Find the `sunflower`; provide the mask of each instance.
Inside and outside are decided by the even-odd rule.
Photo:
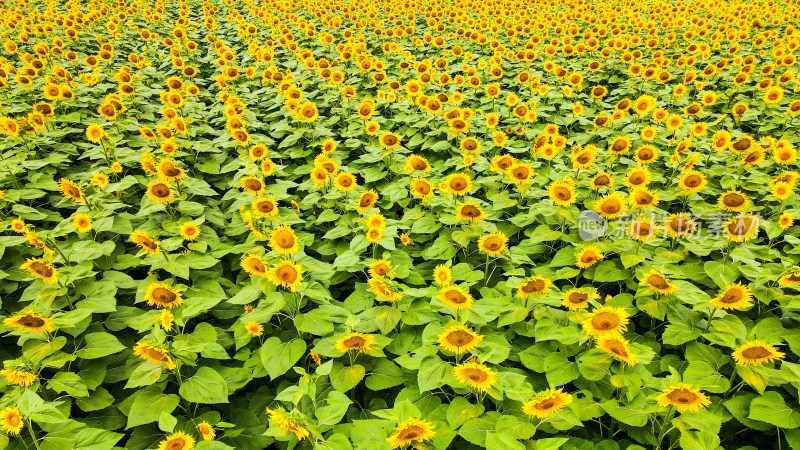
[[[693,170],[689,170],[683,174],[679,180],[678,185],[682,189],[684,194],[687,195],[699,192],[706,186],[708,182],[706,176],[700,172]]]
[[[175,165],[174,160],[167,158],[163,158],[165,159],[160,160],[156,167],[156,172],[159,177],[164,180],[169,181],[182,180],[186,175],[185,170]]]
[[[491,160],[491,170],[495,172],[500,173],[507,174],[508,169],[512,167],[516,161],[514,157],[506,154],[507,155],[495,155]]]
[[[685,213],[678,213],[676,214],[672,214],[666,217],[665,222],[665,229],[668,235],[672,237],[680,237],[689,234],[697,229],[697,223],[690,216]]]
[[[74,202],[82,203],[85,202],[85,198],[83,192],[79,186],[68,179],[62,178],[58,183],[58,188],[62,193],[65,198],[69,199]]]
[[[249,158],[254,161],[259,161],[266,157],[268,152],[266,145],[262,144],[255,144],[249,148],[248,153]]]
[[[626,331],[629,320],[629,315],[623,308],[607,306],[604,305],[592,311],[582,323],[585,332],[590,336],[616,335],[620,335]]]
[[[287,225],[280,225],[272,230],[269,240],[272,251],[280,255],[290,255],[299,251],[299,242],[293,230]]]
[[[161,249],[160,242],[151,237],[147,232],[140,230],[134,230],[130,236],[130,240],[138,246],[147,253],[152,255],[156,255],[161,253]]]
[[[629,188],[633,188],[641,186],[643,187],[648,185],[652,180],[652,174],[650,170],[646,167],[634,167],[627,172],[623,180],[623,184]]]
[[[411,180],[411,193],[416,196],[422,199],[424,202],[433,197],[434,194],[433,189],[433,185],[428,181],[424,179],[420,178],[415,178]]]
[[[454,375],[460,384],[473,388],[480,392],[484,392],[493,388],[497,381],[497,374],[494,370],[483,364],[473,361],[469,361],[464,363],[456,365],[453,369]]]
[[[388,283],[388,282],[381,278],[370,278],[368,281],[371,291],[377,296],[379,300],[392,302],[396,302],[401,300],[403,296],[401,293],[393,289]]]
[[[599,294],[579,288],[573,288],[566,291],[562,294],[562,305],[566,307],[571,311],[581,310],[586,308],[591,300],[596,300],[600,298]]]
[[[352,351],[360,353],[366,353],[370,351],[375,342],[374,336],[367,334],[356,332],[352,332],[335,341],[335,348],[340,352],[345,353],[349,351]]]
[[[268,268],[265,262],[260,256],[249,254],[242,257],[241,262],[241,266],[248,274],[253,275],[264,277],[268,277]]]
[[[451,269],[447,266],[443,265],[437,265],[434,270],[433,274],[434,282],[440,286],[444,287],[452,283],[453,277]]]
[[[658,150],[654,146],[650,145],[642,145],[635,150],[634,155],[634,159],[637,163],[642,164],[650,164],[654,162],[658,159]]]
[[[382,228],[368,228],[366,235],[366,240],[371,243],[376,243],[383,237],[383,233],[384,229]]]
[[[161,327],[168,332],[172,330],[175,318],[173,314],[167,309],[165,309],[160,312],[159,319],[161,323]]]
[[[460,220],[465,220],[477,223],[486,219],[487,215],[481,206],[470,200],[469,200],[457,206],[457,211],[456,218]]]
[[[573,169],[579,170],[590,170],[596,158],[596,151],[593,146],[587,146],[587,148],[582,150],[578,150],[572,158]]]
[[[86,133],[87,139],[91,142],[96,144],[100,144],[103,138],[108,136],[104,129],[103,129],[101,125],[97,124],[91,124],[86,128]]]
[[[209,423],[203,421],[198,424],[196,428],[201,435],[204,440],[214,440],[215,436],[215,432],[213,428]]]
[[[404,167],[404,171],[406,174],[410,174],[415,171],[423,173],[429,172],[431,170],[431,166],[427,159],[412,153],[407,159]]]
[[[542,276],[533,276],[521,282],[517,289],[516,294],[519,298],[526,299],[533,294],[535,296],[548,294],[550,291],[550,287],[552,284],[551,280]]]
[[[359,198],[356,206],[356,210],[360,212],[366,211],[374,207],[379,198],[378,194],[374,190],[370,189],[361,194]]]
[[[387,131],[382,134],[379,138],[379,142],[382,147],[387,150],[391,151],[399,146],[401,142],[401,138],[397,134]]]
[[[351,191],[358,186],[356,178],[354,175],[348,172],[343,171],[338,173],[334,179],[334,185],[336,189],[342,192],[347,192]]]
[[[167,284],[158,282],[154,282],[149,284],[145,291],[144,300],[151,306],[161,307],[169,309],[175,308],[183,304],[184,300],[182,296],[182,292],[178,289],[174,288]]]
[[[628,225],[626,232],[630,238],[636,241],[647,241],[655,237],[656,230],[656,226],[651,218],[647,217],[635,217]]]
[[[534,176],[533,168],[529,164],[519,161],[515,161],[506,171],[507,176],[517,185],[525,185],[530,184]]]
[[[458,286],[454,285],[448,285],[440,289],[437,298],[450,307],[455,310],[470,309],[474,300],[470,293]]]
[[[652,269],[643,275],[640,281],[640,286],[648,286],[660,294],[667,295],[677,291],[678,287],[671,283],[667,277],[654,269]]]
[[[257,217],[264,217],[262,216],[272,217],[278,214],[278,207],[277,203],[275,199],[271,197],[261,197],[254,199],[251,205],[253,211]]]
[[[448,176],[441,184],[441,190],[452,195],[463,196],[470,192],[472,188],[472,181],[469,175],[464,173],[456,173]]]
[[[597,338],[596,347],[631,366],[635,365],[638,361],[638,356],[632,353],[630,346],[628,341],[621,337],[615,336],[602,336]]]
[[[58,280],[58,271],[53,265],[43,259],[37,258],[29,258],[20,266],[20,270],[24,270],[43,281],[46,284],[55,284]]]
[[[421,443],[432,439],[437,434],[434,430],[434,426],[431,422],[415,418],[398,423],[393,434],[386,439],[392,449],[406,446],[415,442]]]
[[[753,298],[751,291],[747,286],[740,283],[735,283],[727,286],[726,288],[719,292],[717,296],[710,301],[710,304],[716,308],[728,310],[744,310],[751,306]]]
[[[586,269],[592,266],[604,258],[604,254],[597,247],[592,245],[588,245],[581,249],[576,256],[576,266],[583,269]]]
[[[4,376],[7,383],[12,384],[23,387],[30,387],[34,383],[37,378],[37,375],[31,372],[25,370],[11,369],[4,369],[0,371],[0,375]]]
[[[164,203],[173,201],[175,198],[175,192],[167,181],[155,181],[147,185],[146,195],[151,201],[159,203]]]
[[[265,188],[265,184],[261,178],[254,175],[249,175],[244,177],[240,181],[240,187],[249,193],[253,195],[258,196],[262,194]]]
[[[483,336],[476,333],[469,328],[461,324],[454,324],[446,329],[438,335],[438,344],[445,350],[458,355],[470,351],[478,346],[483,339]]]
[[[507,248],[508,238],[504,233],[499,230],[482,236],[478,241],[478,248],[480,252],[485,254],[490,257],[496,256],[502,253]]]
[[[157,364],[165,366],[169,370],[173,370],[177,367],[167,350],[159,346],[153,344],[142,342],[138,342],[133,349],[134,354],[141,359]]]
[[[274,410],[266,407],[266,412],[273,423],[285,432],[294,434],[297,439],[301,441],[308,437],[310,433],[302,424],[287,417],[284,411],[280,410]]]
[[[771,188],[771,194],[773,199],[778,201],[782,201],[786,199],[792,195],[793,191],[793,185],[785,182],[776,182],[770,186]]]
[[[168,436],[163,440],[159,444],[158,450],[193,450],[195,447],[195,440],[192,436],[179,431]]]
[[[614,219],[623,215],[627,209],[627,205],[624,196],[618,192],[614,192],[604,196],[595,202],[594,211],[607,219]]]
[[[0,412],[0,429],[10,435],[16,435],[20,433],[24,425],[22,417],[19,410],[14,407],[7,407]]]
[[[760,218],[756,215],[748,215],[742,214],[728,220],[723,226],[726,238],[734,242],[747,242],[754,238],[758,234],[760,225]]]
[[[295,292],[297,288],[302,282],[303,267],[296,263],[295,263],[289,259],[285,259],[271,267],[267,275],[271,282],[277,286],[281,286],[289,289],[293,292]]]
[[[596,190],[603,186],[613,187],[614,181],[610,174],[606,171],[602,171],[593,177],[590,183],[590,187],[592,190]]]
[[[687,411],[696,412],[707,407],[711,402],[709,398],[698,389],[694,388],[690,385],[685,383],[678,383],[680,384],[670,386],[662,390],[662,394],[656,397],[658,404],[662,407],[673,407],[682,413]]]
[[[263,325],[255,321],[248,321],[245,325],[245,329],[251,336],[256,337],[263,335],[264,327]]]
[[[523,411],[527,416],[543,419],[550,417],[556,414],[562,409],[573,402],[573,395],[566,393],[561,389],[551,388],[551,389],[535,394],[531,400],[523,403]]]
[[[744,344],[736,348],[732,355],[736,364],[740,366],[755,365],[760,365],[766,362],[770,363],[775,360],[780,360],[785,358],[786,354],[777,350],[773,345],[767,344],[761,341],[749,341]]]
[[[631,141],[628,137],[620,136],[613,140],[610,144],[608,150],[610,154],[615,155],[621,155],[627,152],[631,147]]]
[[[559,206],[568,207],[575,203],[577,200],[575,193],[574,180],[567,178],[565,179],[557,180],[549,185],[548,192],[550,199]]]
[[[784,286],[796,286],[800,285],[800,271],[795,271],[782,276],[779,279],[779,283]]]
[[[782,214],[781,215],[778,222],[779,226],[782,230],[785,230],[793,226],[794,222],[794,218],[792,214],[787,212]]]

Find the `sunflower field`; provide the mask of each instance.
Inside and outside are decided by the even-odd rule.
[[[5,0],[0,12],[0,450],[431,449],[551,450],[560,449],[800,449],[800,198],[797,187],[800,140],[799,1],[362,0]]]

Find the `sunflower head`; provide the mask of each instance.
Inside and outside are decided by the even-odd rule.
[[[361,353],[368,353],[372,348],[375,343],[375,339],[372,335],[356,332],[352,332],[340,338],[334,343],[337,350],[343,353],[350,351]]]
[[[475,389],[480,392],[485,392],[493,388],[497,382],[497,374],[494,370],[483,364],[473,361],[468,362],[456,365],[453,370],[454,375],[460,384]]]
[[[592,311],[582,323],[585,332],[591,336],[616,335],[620,335],[627,330],[627,325],[629,321],[629,315],[623,308],[607,306],[604,305]]]
[[[537,394],[530,400],[523,403],[523,412],[529,416],[541,419],[547,418],[556,414],[566,406],[573,402],[573,396],[559,388],[553,388]]]
[[[677,383],[679,384],[669,386],[663,390],[661,394],[656,399],[659,405],[663,407],[673,407],[681,413],[688,411],[696,412],[707,407],[711,402],[709,398],[699,390],[688,384],[684,383]]]

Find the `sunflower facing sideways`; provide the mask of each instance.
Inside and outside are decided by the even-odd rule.
[[[403,447],[416,442],[422,443],[431,440],[436,434],[434,430],[434,426],[431,422],[415,418],[400,422],[396,427],[393,434],[386,439],[392,449]]]
[[[565,407],[573,402],[573,396],[559,388],[552,388],[545,391],[535,394],[531,400],[523,403],[523,412],[530,417],[541,419],[552,417]]]
[[[7,383],[23,387],[29,387],[38,379],[37,375],[26,370],[14,369],[1,369],[0,373],[5,379]]]
[[[37,258],[28,258],[20,267],[20,269],[25,271],[39,279],[46,284],[55,284],[58,280],[58,271],[51,263],[43,259]]]
[[[667,295],[676,292],[679,288],[675,285],[663,274],[654,269],[653,269],[642,275],[639,285],[651,288],[660,295]]]
[[[375,343],[375,339],[372,335],[356,332],[352,332],[336,340],[335,347],[339,352],[346,353],[349,351],[353,351],[359,353],[365,353],[369,352]]]
[[[523,281],[517,288],[516,292],[516,296],[522,299],[526,299],[531,295],[535,296],[547,294],[550,292],[550,287],[552,284],[551,280],[543,276],[533,276]]]
[[[457,365],[453,368],[453,374],[460,384],[474,389],[480,392],[484,392],[493,388],[497,382],[497,373],[492,369],[485,365],[473,360]]]
[[[392,302],[397,302],[401,300],[403,296],[400,292],[392,288],[387,280],[380,278],[370,278],[368,281],[371,291],[378,297],[378,300]]]
[[[590,291],[580,288],[573,288],[566,291],[562,295],[562,305],[569,309],[571,311],[581,310],[587,308],[591,300],[596,300],[600,298],[600,295],[595,292]]]
[[[744,310],[751,306],[753,298],[751,291],[747,286],[740,283],[735,283],[729,285],[717,294],[709,303],[716,308],[728,310]]]
[[[134,354],[141,359],[157,364],[165,366],[169,370],[174,370],[177,366],[167,350],[157,345],[144,342],[138,342],[133,349]]]
[[[781,276],[778,281],[780,285],[791,287],[800,285],[800,271],[794,271],[787,274]]]
[[[471,200],[468,200],[458,206],[457,211],[456,218],[460,220],[466,220],[472,222],[478,223],[486,219],[487,215],[481,206]]]
[[[483,341],[483,336],[476,333],[469,328],[461,324],[454,324],[445,329],[438,337],[437,341],[441,348],[452,353],[459,355],[472,350],[478,346]]]
[[[153,255],[157,255],[161,253],[161,249],[160,242],[152,237],[147,232],[140,230],[135,230],[130,236],[130,240],[138,246],[142,250],[146,253]]]
[[[309,431],[299,422],[288,417],[286,413],[281,408],[281,410],[266,408],[266,412],[274,425],[281,429],[284,434],[292,433],[300,442],[310,435]]]
[[[84,194],[82,190],[78,185],[67,179],[63,178],[58,182],[58,188],[62,193],[64,197],[74,202],[81,203],[85,203],[85,198]]]
[[[696,412],[709,406],[711,402],[709,398],[699,390],[688,384],[684,383],[679,383],[663,389],[661,395],[657,396],[656,400],[661,407],[673,407],[678,411],[682,413],[687,411]]]
[[[51,319],[40,314],[30,311],[24,311],[26,312],[19,313],[7,318],[3,319],[3,323],[5,326],[14,327],[19,331],[29,331],[35,333],[46,333],[52,331],[53,327]]]
[[[630,347],[630,343],[624,338],[617,336],[601,336],[597,338],[596,344],[596,348],[600,349],[617,359],[631,366],[632,366],[638,363],[638,356],[633,353]]]
[[[775,346],[759,341],[749,341],[739,346],[738,346],[732,354],[735,363],[740,366],[754,365],[755,366],[781,360],[785,358],[786,354],[777,350]]]

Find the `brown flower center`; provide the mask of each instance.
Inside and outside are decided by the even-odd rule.
[[[366,345],[366,341],[363,337],[359,336],[353,336],[344,340],[343,343],[346,348],[353,349],[358,349],[362,348]]]
[[[472,205],[466,205],[461,208],[461,214],[470,218],[479,217],[481,214],[480,210],[476,207]]]
[[[450,344],[457,347],[461,347],[469,344],[474,340],[474,336],[466,331],[462,330],[454,330],[447,334],[446,339]]]
[[[279,279],[289,284],[294,283],[298,277],[298,273],[297,270],[290,266],[286,265],[282,266],[278,269],[276,274]]]
[[[424,433],[424,429],[416,425],[411,425],[401,430],[398,435],[399,440],[407,441],[416,439],[416,438]]]
[[[690,391],[684,388],[673,390],[667,394],[667,398],[674,403],[686,404],[690,404],[695,402],[699,399],[697,395]]]
[[[462,304],[466,302],[468,298],[464,294],[459,291],[454,289],[455,290],[450,290],[446,292],[445,297],[449,302],[457,304]]]
[[[723,198],[723,204],[730,207],[737,207],[742,206],[745,202],[745,198],[741,195],[737,193],[727,193]]]
[[[617,314],[612,312],[603,311],[594,315],[595,316],[591,319],[591,323],[594,328],[601,331],[606,331],[614,329],[618,326],[620,322],[619,318]]]
[[[33,328],[37,328],[43,326],[46,322],[41,318],[35,316],[31,314],[26,314],[18,319],[17,323],[25,327]]]
[[[767,358],[773,354],[766,348],[762,346],[755,346],[746,349],[742,351],[742,356],[748,359],[760,359]]]
[[[669,285],[668,281],[662,276],[655,274],[651,274],[648,278],[647,282],[653,287],[657,289],[668,289]]]
[[[159,183],[151,187],[151,191],[154,196],[158,198],[165,198],[169,197],[170,193],[170,187],[163,183]]]
[[[46,264],[38,261],[37,261],[30,264],[30,269],[38,275],[42,277],[49,277],[53,275],[53,268]]]
[[[474,368],[464,368],[463,371],[464,376],[470,380],[474,382],[479,383],[486,381],[488,378],[488,373],[480,369]]]

